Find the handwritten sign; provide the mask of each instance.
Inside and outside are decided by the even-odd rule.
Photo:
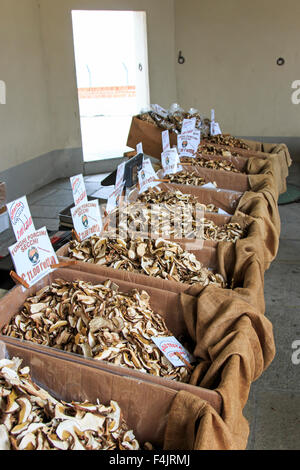
[[[94,235],[100,235],[102,228],[102,221],[98,201],[96,200],[81,204],[71,208],[71,212],[74,228],[78,235],[81,241],[82,241]]]
[[[35,231],[35,229],[30,211],[27,200],[26,196],[25,196],[7,204],[7,208],[11,223],[17,240],[19,240],[26,234],[31,233]]]
[[[75,206],[83,202],[88,202],[86,190],[83,176],[84,175],[80,174],[70,178],[72,189]]]
[[[193,362],[194,360],[193,356],[186,350],[176,338],[172,336],[168,337],[156,337],[152,336],[151,339],[174,367],[185,366],[185,364],[177,355],[178,353],[189,363]]]
[[[50,265],[59,263],[48,235],[46,227],[33,232],[24,236],[13,245],[8,248],[11,255],[15,268],[17,274],[31,286],[37,282],[52,271]]]
[[[146,159],[143,163],[142,169],[138,171],[138,179],[140,187],[140,194],[148,189],[156,186],[161,183],[156,181],[158,178],[155,172],[151,163],[150,159]]]

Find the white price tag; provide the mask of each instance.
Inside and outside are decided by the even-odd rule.
[[[192,134],[183,134],[185,135],[180,134],[179,136],[178,134],[177,140],[178,152],[180,157],[195,157],[198,147],[198,139]]]
[[[71,212],[74,228],[78,235],[81,241],[82,241],[94,235],[100,235],[102,228],[102,222],[98,200],[90,201],[89,202],[78,205],[73,208],[71,208]]]
[[[220,127],[218,122],[212,121],[211,124],[211,135],[217,135],[222,134]]]
[[[213,109],[211,109],[211,121],[214,122],[215,120],[215,110]]]
[[[84,175],[80,174],[70,178],[75,206],[83,202],[88,202],[86,190],[83,176]]]
[[[7,204],[7,208],[11,223],[17,240],[19,240],[26,234],[33,233],[35,229],[30,211],[27,200],[26,196],[23,197],[11,202]]]
[[[164,175],[172,174],[176,173],[182,170],[178,169],[181,168],[179,156],[176,148],[173,148],[166,151],[162,152],[161,157],[162,166],[164,171]]]
[[[182,123],[181,134],[185,134],[192,133],[195,129],[196,122],[196,118],[191,118],[189,119],[184,119]]]
[[[153,337],[152,335],[151,339],[174,367],[185,366],[185,363],[177,356],[177,352],[189,363],[193,362],[194,360],[193,356],[186,350],[176,338],[172,336],[168,337]]]
[[[149,188],[155,187],[156,186],[160,184],[160,181],[154,181],[158,179],[158,178],[152,166],[150,159],[146,159],[143,163],[142,169],[138,172],[138,179],[140,187],[140,189],[139,193],[141,193],[145,191]]]
[[[108,198],[106,207],[106,211],[108,214],[113,210],[119,205],[119,200],[122,194],[124,186],[124,184],[121,185],[116,188],[116,186],[113,192],[112,192]]]
[[[9,250],[15,267],[16,273],[27,282],[29,286],[33,285],[53,270],[50,265],[59,263],[48,235],[46,227],[26,235],[13,245],[9,247]]]
[[[136,148],[137,154],[144,153],[143,150],[143,146],[141,142],[137,144]]]
[[[163,152],[164,152],[170,149],[170,143],[169,132],[170,131],[166,130],[162,132],[162,144]]]

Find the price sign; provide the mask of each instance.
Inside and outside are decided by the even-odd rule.
[[[16,200],[7,204],[7,208],[11,223],[17,240],[19,240],[26,234],[33,233],[35,229],[30,211],[27,200],[26,196],[23,197]]]
[[[84,175],[80,174],[70,178],[75,206],[83,202],[88,202],[86,190],[83,176]]]
[[[151,163],[150,159],[146,159],[143,163],[142,169],[138,172],[138,179],[140,187],[140,191],[139,192],[141,193],[145,191],[149,188],[154,187],[160,184],[160,182],[156,181],[158,179],[156,174]]]
[[[82,241],[94,235],[100,235],[102,228],[102,222],[98,200],[80,204],[71,209],[71,212],[74,228],[78,235],[81,241]]]
[[[143,146],[141,142],[137,144],[136,148],[137,154],[144,153],[143,150]]]
[[[52,271],[51,265],[59,263],[48,235],[46,227],[33,232],[24,236],[13,245],[8,248],[11,255],[15,268],[17,274],[31,286],[37,282]]]
[[[182,358],[186,360],[189,364],[194,361],[193,357],[181,344],[176,338],[172,336],[168,337],[153,337],[152,335],[151,339],[174,367],[185,366],[185,363],[177,356],[178,352]]]
[[[164,152],[170,149],[170,143],[169,132],[170,131],[166,130],[162,132],[162,144],[163,152]]]
[[[164,170],[164,175],[172,174],[177,173],[177,172],[182,170],[178,153],[176,148],[173,148],[166,151],[165,151],[161,154],[161,158],[162,166]]]

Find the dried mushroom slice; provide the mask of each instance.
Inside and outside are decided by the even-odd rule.
[[[211,135],[205,139],[209,142],[213,144],[226,146],[239,148],[247,150],[250,150],[250,146],[244,141],[231,135],[224,135],[221,134],[213,136]]]
[[[85,255],[83,261],[123,270],[144,274],[163,279],[191,284],[200,283],[204,285],[213,284],[224,288],[226,285],[224,280],[217,279],[214,273],[200,263],[196,258],[194,254],[184,250],[179,244],[161,239],[147,239],[137,238],[133,240],[130,239],[120,244],[119,239],[111,238],[106,238],[93,237],[80,243],[74,240],[70,242],[68,249],[68,256],[71,258],[77,258],[77,254],[81,252],[81,247],[89,247],[89,255]],[[212,221],[205,221],[204,231],[207,237],[217,237],[218,226],[214,226]],[[100,252],[94,247],[98,245],[99,240],[101,240],[101,247]],[[236,235],[234,231],[232,238],[235,239]],[[224,238],[224,234],[222,234],[220,239]],[[238,228],[239,227],[235,227],[235,232]],[[212,227],[214,231],[212,234]]]
[[[30,297],[25,301],[26,305],[3,329],[3,334],[41,344],[47,343],[48,346],[99,360],[104,360],[117,365],[127,367],[158,376],[185,382],[189,381],[190,373],[185,367],[174,367],[168,362],[152,340],[152,337],[171,336],[163,318],[152,310],[150,306],[150,298],[147,292],[134,289],[130,292],[126,293],[119,292],[113,284],[107,281],[103,284],[93,285],[89,282],[79,281],[68,282],[57,278],[48,288],[46,293],[38,295],[38,301],[44,303],[46,299],[50,307],[43,311],[38,328],[30,312],[30,306],[37,296]],[[7,407],[6,412],[12,413],[18,411],[23,419],[17,424],[22,425],[28,421],[26,417],[30,414],[30,408],[27,401],[18,401],[14,393],[7,396]],[[190,266],[194,279],[199,279],[197,259],[183,259],[182,263]],[[47,400],[49,396],[42,396],[31,389],[40,399]],[[85,297],[91,297],[94,302],[86,304]],[[27,331],[32,331],[30,339],[25,338]],[[61,341],[62,335],[66,335],[67,340]],[[173,258],[173,252],[170,251],[168,257]],[[21,316],[21,323],[15,320]],[[57,408],[56,403],[52,403],[58,413]],[[216,282],[223,282],[216,277]],[[60,327],[52,328],[59,323]],[[24,326],[21,331],[20,324]]]
[[[82,403],[78,402],[67,403],[57,400],[44,390],[32,382],[29,373],[29,369],[20,369],[22,361],[16,357],[11,360],[0,360],[0,450],[134,450],[139,450],[141,447],[134,434],[128,427],[122,416],[121,410],[117,402],[112,400],[108,406],[104,406],[98,400],[96,404],[86,401]],[[20,405],[12,410],[11,401]],[[152,448],[151,443],[145,443],[145,448]],[[31,386],[28,389],[28,382]]]

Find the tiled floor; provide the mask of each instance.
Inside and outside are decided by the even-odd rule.
[[[300,448],[300,365],[294,365],[291,360],[293,340],[300,339],[300,236],[299,232],[300,214],[300,203],[280,206],[280,211],[282,226],[279,251],[277,257],[265,275],[265,289],[266,315],[273,324],[277,352],[273,362],[260,378],[252,385],[248,402],[244,410],[245,415],[249,421],[250,431],[248,446],[248,450],[261,449],[278,449],[291,450]],[[58,230],[58,213],[73,202],[69,179],[62,179],[54,182],[28,196],[28,200],[36,228],[46,225],[49,230]],[[92,194],[99,189],[100,182],[106,175],[85,176],[85,180],[88,196]],[[13,233],[9,230],[0,235],[0,251],[7,250],[7,246],[15,241]],[[290,170],[289,182],[300,187],[300,165],[294,164]]]

